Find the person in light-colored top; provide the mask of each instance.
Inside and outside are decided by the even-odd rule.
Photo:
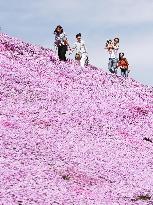
[[[73,47],[71,48],[73,49],[70,49],[72,53],[75,49],[76,54],[75,55],[75,59],[79,62],[79,66],[80,65],[83,67],[88,64],[88,55],[87,50],[85,44],[85,43],[81,38],[81,33],[80,33],[76,35],[76,42],[75,42]]]
[[[107,49],[107,50],[109,54],[109,59],[108,68],[111,73],[113,73],[117,74],[117,66],[118,58],[119,42],[119,38],[114,38],[113,42],[112,40],[108,40],[106,44],[105,49]]]
[[[55,36],[55,41],[54,43],[55,45],[58,49],[58,56],[61,61],[66,61],[66,52],[68,49],[69,45],[68,41],[67,36],[63,30],[62,26],[58,25],[55,30],[54,32]]]

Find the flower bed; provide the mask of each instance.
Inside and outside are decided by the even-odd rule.
[[[153,89],[143,85],[130,78],[126,79],[107,73],[100,69],[90,65],[84,69],[78,66],[72,61],[65,63],[60,63],[52,50],[29,44],[15,38],[10,37],[5,34],[0,34],[0,98],[1,102],[0,113],[0,126],[1,126],[0,137],[0,205],[53,205],[57,204],[64,205],[122,205],[153,204],[153,162],[152,158],[153,152]]]

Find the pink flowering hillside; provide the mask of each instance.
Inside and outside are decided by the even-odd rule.
[[[59,62],[54,52],[49,49],[29,44],[8,36],[4,34],[0,34],[0,130],[0,205],[142,205],[153,205],[153,89],[143,85],[130,78],[127,79],[104,72],[103,70],[90,65],[86,68],[82,68],[76,65],[74,61],[63,62]]]

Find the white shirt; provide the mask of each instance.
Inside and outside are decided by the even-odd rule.
[[[111,58],[115,58],[115,54],[113,49],[109,51],[109,57]]]
[[[72,50],[76,50],[76,53],[80,52],[80,53],[84,54],[82,53],[87,53],[86,46],[85,48],[85,43],[82,39],[79,43],[78,41],[74,43],[74,48],[73,46]]]
[[[112,47],[114,48],[109,50],[110,58],[116,58],[117,59],[118,58],[118,54],[119,44],[117,44]]]
[[[116,58],[117,60],[118,56],[118,49],[111,49],[109,52],[110,58]]]

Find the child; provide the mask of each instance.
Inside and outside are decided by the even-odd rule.
[[[119,53],[119,57],[118,66],[121,70],[121,75],[124,77],[128,77],[128,71],[129,73],[128,67],[129,65],[127,60],[124,56],[124,53]]]

